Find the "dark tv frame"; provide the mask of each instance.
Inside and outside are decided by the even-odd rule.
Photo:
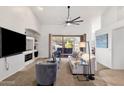
[[[5,57],[11,56],[15,55],[20,54],[25,51],[26,51],[26,35],[24,34],[19,33],[12,30],[6,28],[0,27],[0,58]],[[11,51],[10,53],[11,49],[8,54],[5,54],[2,52],[6,50],[3,50],[2,46],[3,48],[5,44],[3,46],[3,40],[2,41],[3,37],[3,31],[9,31],[13,33],[13,35],[17,34],[18,35],[22,35],[23,39],[25,39],[24,45],[25,44],[23,47],[25,47],[24,51],[23,49],[17,52],[14,51],[12,54]],[[6,36],[8,35],[4,35]],[[16,39],[18,38],[14,38]],[[4,32],[4,34],[5,34],[5,33]],[[24,37],[23,38],[23,36],[24,36]],[[8,38],[9,38],[10,37],[8,37]],[[5,40],[5,37],[4,39]],[[15,40],[15,41],[16,41],[17,40]],[[11,43],[10,42],[10,44],[11,44]],[[13,44],[13,43],[12,42],[12,44]],[[12,46],[11,45],[11,47],[12,47]],[[21,48],[20,47],[20,49],[21,49]],[[14,49],[13,48],[13,50],[14,50]],[[18,49],[17,48],[17,50],[18,50]],[[7,38],[7,37],[6,37],[6,38]],[[4,41],[4,42],[5,42],[5,41]]]

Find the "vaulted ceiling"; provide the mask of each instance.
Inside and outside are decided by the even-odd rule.
[[[35,7],[31,7],[32,10],[35,15],[38,19],[42,25],[60,25],[64,23],[66,21],[67,17],[67,6],[42,6],[38,7],[34,6]],[[70,15],[72,19],[77,17],[80,16],[82,20],[83,18],[84,22],[84,23],[90,20],[91,20],[96,17],[100,15],[104,12],[107,7],[103,6],[71,6],[70,13]],[[82,22],[81,24],[83,24]]]

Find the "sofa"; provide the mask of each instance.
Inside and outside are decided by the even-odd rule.
[[[91,61],[91,73],[90,73],[89,64],[89,54],[85,53],[83,54],[79,57],[77,58],[72,57],[74,56],[70,56],[69,55],[68,60],[70,67],[70,69],[73,75],[74,74],[88,74],[88,73],[92,74],[94,75],[95,73],[95,56],[93,55],[92,54],[90,59]],[[80,60],[83,60],[84,64],[80,62],[82,61]],[[85,63],[86,64],[88,65],[88,66],[86,66]]]

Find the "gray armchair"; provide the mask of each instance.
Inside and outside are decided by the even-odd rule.
[[[53,63],[45,62],[46,63],[40,62],[42,63],[37,63],[36,66],[36,80],[38,85],[42,85],[46,86],[49,85],[53,85],[56,79],[57,65],[57,63]]]

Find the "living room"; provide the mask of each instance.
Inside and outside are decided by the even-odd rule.
[[[101,93],[110,92],[114,93],[119,92],[123,92],[124,78],[124,74],[123,66],[124,68],[123,59],[123,27],[124,25],[123,0],[0,0],[0,41],[5,41],[0,44],[0,91],[6,93],[15,92],[15,93],[24,91],[32,93],[37,92],[44,92],[48,93],[52,92],[57,93],[69,92],[73,93],[78,92],[94,93],[103,92]],[[86,56],[87,53],[88,62],[91,63],[93,55],[95,57],[95,74],[93,77],[90,71],[94,71],[90,68],[91,64],[87,65],[84,60]],[[50,64],[54,67],[51,68],[57,68],[57,70],[53,69],[48,71],[48,69],[44,70],[45,65],[44,61]],[[88,74],[73,74],[75,71],[83,73],[89,71]],[[86,34],[86,42],[80,38],[83,35]],[[59,39],[53,40],[54,37],[55,36],[61,36]],[[56,49],[61,50],[61,52],[55,51]],[[9,33],[16,36],[11,36],[11,38]],[[50,43],[51,39],[55,42]],[[55,43],[55,48],[50,45],[54,45]],[[47,82],[50,87],[46,86]],[[54,51],[50,51],[52,47]],[[47,63],[45,66],[49,68]],[[62,56],[55,54],[60,54],[60,52]],[[49,83],[52,81],[54,84]],[[70,8],[68,13],[68,7]],[[75,35],[79,37],[74,37]],[[72,65],[73,61],[75,63]],[[79,67],[81,69],[78,71]],[[53,38],[50,38],[51,35]],[[52,58],[49,57],[52,56]]]
[[[5,56],[1,58],[1,72],[0,79],[1,81],[9,77],[19,71],[23,69],[23,68],[28,66],[35,58],[34,57],[31,61],[27,61],[26,59],[26,62],[22,60],[25,60],[24,57],[25,56],[31,53],[32,53],[32,51],[38,50],[39,57],[44,58],[48,58],[48,52],[49,50],[47,44],[48,46],[48,34],[51,33],[55,33],[55,31],[54,31],[56,28],[56,33],[59,34],[69,34],[71,30],[76,31],[76,34],[84,34],[81,32],[80,31],[82,27],[87,33],[89,32],[88,29],[91,30],[86,26],[90,23],[86,22],[85,23],[83,27],[79,26],[80,27],[74,26],[68,28],[61,29],[65,31],[58,31],[63,33],[58,33],[57,30],[64,27],[63,25],[55,25],[49,24],[40,26],[40,23],[34,15],[33,13],[36,12],[40,11],[43,12],[41,8],[40,10],[39,7],[18,7],[20,6],[4,7],[4,6],[0,8],[1,14],[1,28],[4,28],[13,31],[23,34],[25,34],[29,37],[26,37],[26,43],[30,45],[25,46],[27,51],[22,54],[6,57]],[[34,38],[36,39],[36,35],[34,36],[32,35],[37,34],[38,34],[38,38],[39,37],[37,41],[38,44],[37,49],[34,49],[34,46],[32,42],[34,42]],[[1,85],[7,85],[7,82],[13,85],[13,82],[11,81],[4,81],[6,82],[2,82]],[[66,5],[65,7],[59,7],[57,8],[63,9],[64,12],[67,11]],[[48,11],[50,8],[53,12],[57,7],[48,7]],[[45,10],[43,11],[47,10],[47,7],[44,7]],[[49,15],[49,11],[47,13],[46,15]],[[6,20],[2,20],[5,18],[6,16]],[[72,33],[72,35],[75,35],[75,33]],[[47,51],[43,52],[41,52],[45,50]],[[24,20],[22,23],[21,20]],[[65,17],[67,16],[63,14]],[[62,20],[63,22],[65,21],[63,20]],[[6,60],[8,61],[3,61]],[[53,31],[52,29],[53,27]],[[47,28],[48,30],[47,32]],[[63,29],[67,29],[65,30]],[[31,38],[32,36],[33,38]],[[54,9],[51,9],[52,8]],[[34,11],[35,10],[37,11]],[[54,15],[53,16],[54,18]],[[59,16],[58,17],[59,19]],[[31,21],[28,21],[29,20]],[[50,33],[49,31],[50,30]],[[47,33],[44,33],[45,32]],[[45,38],[47,39],[44,39]]]
[[[50,40],[49,36],[50,34],[54,36],[58,35],[61,36],[81,36],[86,34],[85,41],[79,39],[78,43],[85,42],[85,46],[83,52],[88,54],[83,57],[83,61],[86,58],[89,62],[93,60],[88,57],[95,58],[93,68],[94,69],[90,68],[91,72],[89,70],[86,66],[86,71],[90,77],[93,71],[96,76],[92,76],[93,80],[89,77],[87,82],[87,76],[82,74],[83,71],[82,66],[80,71],[82,75],[78,75],[79,73],[71,73],[72,69],[68,61],[70,60],[69,58],[74,52],[74,51],[69,55],[65,58],[61,58],[61,61],[59,65],[59,69],[55,72],[56,80],[53,82],[55,86],[95,86],[120,85],[124,85],[123,76],[123,64],[123,56],[121,56],[123,52],[123,25],[124,21],[123,20],[124,16],[123,11],[124,7],[119,7],[115,6],[111,7],[107,6],[54,6],[1,6],[0,9],[1,14],[0,15],[0,20],[1,29],[5,28],[11,31],[17,32],[18,34],[22,34],[26,36],[25,43],[26,41],[26,50],[22,53],[11,55],[2,55],[0,62],[0,81],[1,79],[0,85],[9,86],[17,86],[15,85],[22,86],[37,86],[36,72],[35,64],[39,63],[39,59],[42,61],[48,61],[52,53],[50,51]],[[104,39],[103,43],[101,43],[105,45],[97,45],[97,37],[97,36],[106,35],[98,38]],[[77,23],[73,23],[73,22],[73,17],[77,21],[81,21]],[[95,55],[90,51],[95,48]],[[117,40],[122,40],[121,42],[117,44]],[[79,52],[81,47],[78,44]],[[67,20],[69,15],[70,20],[70,21]],[[118,30],[120,34],[116,32]],[[80,64],[80,59],[78,63]],[[117,78],[113,78],[113,76],[116,77]],[[66,45],[62,46],[65,47]],[[9,38],[9,33],[8,36]],[[9,47],[9,42],[8,45]]]

